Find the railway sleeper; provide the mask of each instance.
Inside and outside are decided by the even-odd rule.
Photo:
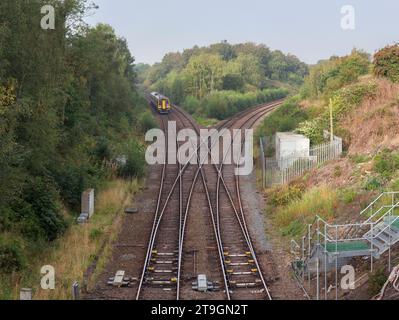
[[[156,269],[152,267],[149,267],[148,270],[149,272],[154,273],[176,273],[177,269],[178,268],[166,269]]]
[[[172,252],[158,252],[157,250],[153,250],[152,253],[152,254],[160,256],[174,256],[178,254],[178,251]]]
[[[237,283],[233,285],[234,287],[239,288],[252,288],[261,286],[261,283],[255,282],[240,282],[242,283]]]
[[[245,275],[252,275],[257,274],[251,271],[232,271],[234,272],[229,272],[230,275],[234,275],[238,276]]]
[[[177,278],[175,277],[167,277],[169,278],[163,277],[158,278],[154,277],[146,277],[145,279],[145,283],[148,284],[173,284],[173,285],[177,283]]]
[[[246,252],[242,254],[240,253],[236,253],[232,254],[228,252],[224,252],[224,256],[229,257],[250,257],[252,256],[251,252]]]
[[[226,265],[230,266],[228,267],[239,266],[245,266],[254,265],[254,261],[253,260],[249,260],[246,262],[237,262],[225,261]]]
[[[151,262],[155,264],[173,264],[177,262],[177,259],[169,260],[163,260],[151,259]]]
[[[172,281],[169,280],[169,281],[154,280],[152,281],[147,282],[148,285],[153,286],[159,287],[168,286],[172,287],[176,286],[176,283]]]

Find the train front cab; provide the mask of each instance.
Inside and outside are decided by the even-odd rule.
[[[158,100],[158,112],[162,114],[166,114],[170,112],[170,104],[169,99],[165,98],[163,98]]]

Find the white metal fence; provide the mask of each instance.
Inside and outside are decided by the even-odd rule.
[[[260,154],[262,170],[262,183],[264,188],[288,183],[313,168],[327,161],[336,159],[340,157],[342,153],[342,139],[338,137],[334,136],[334,141],[323,143],[310,148],[310,157],[297,156],[293,155],[279,158],[271,157],[269,153],[274,149],[274,139],[260,138]]]

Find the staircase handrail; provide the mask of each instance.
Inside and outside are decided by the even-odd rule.
[[[385,195],[394,195],[399,194],[399,191],[393,192],[395,191],[391,191],[389,192],[384,192],[382,193],[372,202],[364,209],[360,212],[360,215],[362,215],[371,208],[373,207],[373,205]]]
[[[290,246],[290,253],[295,256],[296,259],[298,259],[298,255],[296,251],[296,250],[301,249],[301,246],[293,239],[291,239]]]
[[[377,234],[373,235],[372,236],[370,239],[375,239],[379,237],[383,232],[391,228],[392,224],[398,220],[399,218],[399,216],[395,216],[397,217],[392,221],[390,221],[388,225],[384,228],[380,230]]]
[[[394,210],[395,208],[399,207],[399,200],[396,204],[392,205],[385,205],[380,208],[376,213],[369,217],[365,222],[368,222],[372,220],[379,212],[381,210],[384,208],[391,208],[386,212],[380,217],[375,221],[374,221],[376,224],[380,222],[380,220],[386,216],[389,212]]]
[[[360,237],[352,237],[348,238],[348,233],[345,235],[341,237],[331,237],[328,232],[326,234],[322,233],[321,233],[325,238],[327,242],[331,242],[333,243],[337,242],[350,241],[365,240],[364,236]],[[337,230],[338,228],[345,227],[351,227],[349,228],[357,227],[361,227],[368,226],[371,230],[374,223],[369,222],[371,223],[357,223],[345,224],[327,225],[327,228]]]

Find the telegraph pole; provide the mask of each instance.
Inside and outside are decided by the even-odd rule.
[[[334,140],[333,122],[333,102],[331,97],[330,100],[329,106],[330,112],[330,141],[333,142]]]

